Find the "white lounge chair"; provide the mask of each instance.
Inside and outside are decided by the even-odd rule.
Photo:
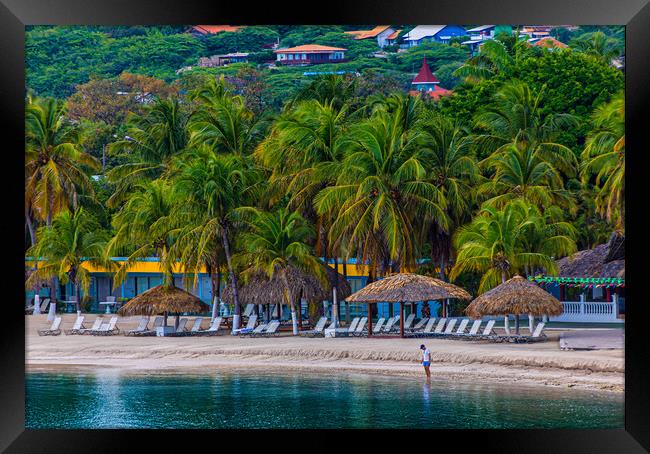
[[[385,322],[385,318],[381,317],[383,318],[379,318],[376,324],[373,324],[372,330],[372,334],[375,335],[376,334],[380,334],[383,326]]]
[[[478,339],[489,339],[492,337],[494,337],[493,328],[496,322],[494,319],[488,321],[485,328],[481,334],[476,337]]]
[[[358,336],[362,336],[363,335],[363,331],[366,325],[367,321],[367,317],[362,317],[356,327],[352,332],[348,331],[348,335]]]
[[[250,317],[254,309],[254,304],[250,303],[252,304],[247,304],[242,315],[242,317]]]
[[[199,331],[200,331],[201,326],[203,319],[200,317],[196,317],[190,330],[188,333],[190,335]]]
[[[452,334],[453,333],[453,329],[455,326],[457,322],[457,319],[451,319],[447,325],[445,329],[442,334],[442,336],[447,336]]]
[[[95,335],[112,335],[119,334],[119,329],[116,324],[117,324],[118,316],[112,316],[108,324],[102,324],[99,329],[90,331],[90,334]]]
[[[542,332],[545,326],[545,322],[540,322],[533,331],[530,335],[521,335],[514,334],[502,336],[494,336],[489,339],[491,340],[501,342],[506,341],[510,342],[521,343],[538,342],[546,339],[548,337]]]
[[[93,324],[90,329],[83,328],[78,330],[76,334],[87,334],[93,331],[94,331],[98,330],[101,326],[103,322],[103,318],[102,316],[98,316],[95,320]]]
[[[398,320],[399,320],[399,316],[392,316],[394,317],[389,318],[383,328],[383,332],[385,333],[389,333],[392,331],[393,327]]]
[[[137,328],[133,330],[127,330],[122,333],[126,336],[134,336],[140,333],[147,331],[148,322],[150,318],[146,316],[142,316],[140,320]]]
[[[427,322],[423,330],[414,332],[411,334],[415,337],[425,337],[432,334],[436,320],[436,318],[435,317],[431,317]]]
[[[189,333],[188,332],[185,327],[187,323],[187,318],[181,318],[179,321],[178,327],[176,328],[175,332],[167,334],[167,335],[174,336],[178,337],[187,335]]]
[[[256,333],[254,330],[251,334],[252,337],[256,337],[259,336],[263,337],[274,336],[279,334],[278,330],[280,326],[280,322],[278,320],[274,320],[268,323],[264,329]]]
[[[61,317],[55,317],[55,318],[50,328],[45,330],[38,330],[39,337],[40,336],[46,336],[50,335],[55,336],[60,335],[61,331],[60,326],[62,320]]]
[[[208,336],[217,335],[221,325],[223,318],[221,317],[216,317],[212,322],[210,326],[207,330],[190,331],[189,335],[206,335]]]
[[[85,328],[83,324],[85,317],[84,315],[81,315],[76,318],[75,323],[74,323],[72,328],[64,331],[66,335],[72,335],[79,334],[79,332],[78,331]]]
[[[320,336],[324,334],[325,326],[327,322],[327,317],[324,316],[319,319],[314,328],[315,329],[302,331],[298,334],[301,336],[306,336],[311,337]]]
[[[440,318],[433,332],[428,333],[425,337],[430,337],[442,335],[444,327],[447,321],[447,318],[442,317],[444,318]]]
[[[468,333],[456,333],[451,337],[461,339],[467,338],[470,338],[477,335],[479,330],[482,323],[482,320],[479,319],[474,321]]]
[[[413,332],[421,330],[426,324],[430,318],[427,317],[420,319],[413,327],[408,329],[408,331],[412,333]],[[405,331],[407,331],[406,329],[405,327]]]
[[[466,328],[469,323],[469,319],[462,319],[460,323],[458,329],[451,335],[460,335],[465,333]]]
[[[404,323],[404,330],[405,332],[411,329],[411,324],[412,326],[414,319],[415,321],[415,314],[409,314],[406,319]]]
[[[234,335],[244,334],[253,330],[256,324],[257,320],[257,315],[251,315],[248,319],[246,327],[234,330],[233,329],[231,334]]]

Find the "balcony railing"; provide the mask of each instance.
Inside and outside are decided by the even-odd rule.
[[[560,316],[554,317],[550,317],[550,321],[559,322],[580,322],[587,323],[592,322],[597,323],[618,322],[618,298],[615,294],[612,302],[590,302],[586,301],[568,302],[566,301],[562,302],[564,312]]]

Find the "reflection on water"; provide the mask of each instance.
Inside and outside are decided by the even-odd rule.
[[[117,370],[102,370],[95,372],[72,373],[30,372],[26,378],[26,427],[31,428],[375,428],[617,428],[623,427],[623,395],[570,390],[520,388],[509,385],[481,384],[435,381],[427,383],[420,379],[371,376],[343,373],[326,375],[223,372],[199,375],[127,373]]]

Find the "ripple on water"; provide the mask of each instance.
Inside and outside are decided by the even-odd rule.
[[[551,389],[492,384],[433,381],[429,384],[412,377],[387,377],[349,373],[323,374],[300,374],[221,372],[191,375],[163,373],[128,373],[117,369],[78,372],[29,372],[26,377],[26,427],[32,428],[384,428],[623,428],[623,395],[568,389]]]

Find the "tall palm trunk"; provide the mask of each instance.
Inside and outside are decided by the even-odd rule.
[[[349,308],[349,304],[346,298],[345,303],[345,307],[346,313],[345,317],[346,321],[346,326],[349,326],[350,321]],[[343,262],[343,274],[346,281],[347,282],[348,281],[347,268],[347,258],[345,258]]]
[[[29,211],[29,209],[26,209],[25,218],[30,237],[31,246],[34,246],[36,242],[35,235],[35,231],[31,217]]]
[[[295,306],[294,301],[291,294],[290,288],[286,274],[286,270],[283,270],[281,275],[285,288],[285,299],[286,303],[290,306],[291,310],[292,322],[292,331],[294,336],[298,335],[298,330],[296,314]]]
[[[239,303],[237,278],[232,264],[232,260],[229,240],[228,237],[228,231],[227,227],[222,227],[222,240],[228,268],[229,275],[233,291],[234,308],[233,325],[233,330],[239,329],[240,323],[240,314],[241,312]]]
[[[510,334],[509,329],[509,317],[510,316],[506,315],[504,317],[504,325],[506,333],[506,335],[509,335]],[[501,272],[502,278],[502,283],[505,283],[507,279],[506,276],[506,272],[504,271]]]

